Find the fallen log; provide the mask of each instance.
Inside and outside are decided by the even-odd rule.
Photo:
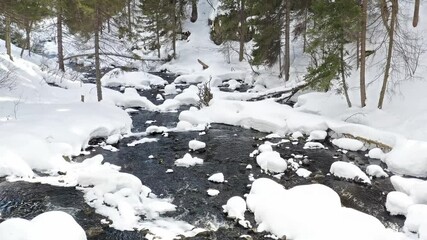
[[[112,56],[124,58],[135,60],[146,61],[168,61],[168,59],[163,59],[155,58],[151,59],[147,58],[142,58],[136,55],[131,55],[133,56],[128,55],[124,55],[115,53],[100,53],[100,55],[107,56]],[[95,53],[90,53],[86,54],[81,54],[65,57],[64,60],[69,60],[75,58],[84,57],[88,57],[95,56]]]
[[[203,70],[204,70],[210,67],[199,59],[196,60],[200,63],[198,64],[201,64],[203,68]]]
[[[302,84],[290,89],[288,89],[281,91],[272,92],[261,95],[250,99],[247,101],[258,101],[267,99],[276,98],[275,100],[278,101],[288,102],[297,92],[303,89],[309,85],[309,83],[304,83]],[[285,96],[282,96],[286,94],[290,94]]]

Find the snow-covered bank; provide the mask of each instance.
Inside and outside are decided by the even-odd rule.
[[[199,110],[193,109],[181,112],[179,119],[194,124],[222,123],[239,126],[246,128],[252,128],[261,131],[283,134],[291,134],[295,132],[300,132],[308,135],[312,132],[318,130],[326,130],[330,129],[336,133],[341,134],[350,134],[355,137],[360,137],[377,142],[383,143],[392,147],[392,151],[384,155],[383,160],[388,166],[389,170],[395,173],[421,177],[427,176],[427,146],[427,142],[406,139],[405,137],[394,133],[379,130],[363,125],[339,121],[308,113],[301,112],[289,106],[283,105],[270,100],[255,102],[250,102],[214,99],[209,107],[203,108]],[[360,149],[359,145],[356,149]]]
[[[73,217],[63,212],[53,211],[41,214],[31,220],[31,221],[19,218],[15,218],[9,219],[0,224],[0,239],[5,240],[55,240],[59,239],[66,240],[87,240],[86,235],[84,231],[76,222]]]

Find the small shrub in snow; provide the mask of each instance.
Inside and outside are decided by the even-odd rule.
[[[210,86],[210,80],[208,81],[203,83],[199,85],[198,90],[199,103],[200,107],[209,106],[209,104],[213,97]]]

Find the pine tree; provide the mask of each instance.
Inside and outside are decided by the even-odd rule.
[[[313,61],[312,65],[308,68],[308,73],[305,77],[312,87],[319,89],[328,90],[331,86],[333,80],[341,78],[341,84],[348,106],[352,106],[348,93],[348,89],[346,79],[351,68],[347,61],[349,53],[345,48],[346,44],[355,41],[359,32],[360,8],[354,0],[337,0],[333,1],[323,0],[316,0],[312,6],[314,26],[308,31],[309,43],[306,51],[312,56]]]

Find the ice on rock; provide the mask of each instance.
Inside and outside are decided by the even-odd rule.
[[[173,95],[178,93],[176,87],[176,85],[174,84],[169,84],[165,86],[164,89],[164,94],[167,95]]]
[[[265,143],[263,144],[261,144],[258,148],[259,152],[266,152],[270,151],[269,152],[273,151],[273,149],[271,145],[272,144]]]
[[[50,212],[42,213],[30,221],[23,219],[15,218],[9,219],[0,224],[0,240],[57,240],[59,239],[64,240],[87,240],[86,235],[84,230],[77,223],[72,216],[66,213],[58,211],[52,211]]]
[[[373,159],[377,159],[381,160],[383,159],[385,155],[383,151],[379,148],[374,148],[369,151],[368,156]]]
[[[168,128],[163,126],[159,126],[154,125],[147,127],[146,132],[147,134],[151,134],[160,133],[168,132]]]
[[[366,173],[370,176],[378,178],[386,177],[390,177],[389,176],[380,166],[376,165],[368,165],[366,169]]]
[[[308,170],[303,168],[299,168],[296,172],[297,175],[301,177],[308,178],[312,173],[312,172]]]
[[[393,192],[388,193],[386,201],[386,208],[388,212],[392,215],[407,215],[407,211],[410,206],[414,204],[414,203],[410,197],[406,194],[401,192],[395,191],[391,191]]]
[[[187,153],[188,154],[185,154],[183,158],[178,159],[175,161],[175,165],[179,167],[189,167],[197,165],[199,165],[203,164],[203,159],[196,157],[192,157],[191,154]]]
[[[120,141],[121,137],[121,134],[114,134],[110,136],[109,136],[106,141],[107,144],[112,145],[116,144]]]
[[[342,149],[353,151],[358,151],[362,149],[364,145],[363,142],[360,141],[355,139],[347,138],[339,138],[341,139],[336,139],[332,140],[332,143],[336,146]]]
[[[317,140],[322,141],[320,140],[325,140],[326,136],[327,136],[327,132],[323,130],[315,130],[311,132],[310,133],[308,140],[310,141],[313,140]]]
[[[208,178],[209,181],[217,183],[221,183],[225,182],[225,178],[223,173],[216,173],[212,175]]]
[[[208,195],[211,196],[215,196],[219,195],[220,191],[215,189],[208,189],[207,192]]]
[[[274,173],[279,173],[284,172],[287,168],[287,162],[282,158],[281,157],[279,153],[275,151],[265,151],[267,152],[263,152],[256,157],[257,163],[264,171],[266,171]]]
[[[296,139],[303,138],[303,134],[299,131],[295,131],[297,132],[292,133],[291,137],[294,139]]]
[[[318,142],[309,142],[305,143],[305,144],[303,148],[306,149],[325,149],[324,145]]]
[[[243,220],[244,219],[244,215],[247,209],[245,200],[242,197],[238,196],[234,196],[227,201],[226,205],[223,205],[224,212],[227,213],[228,217],[230,218]]]
[[[196,140],[191,140],[189,143],[189,148],[193,151],[199,150],[204,148],[206,147],[206,143]]]
[[[359,180],[365,183],[370,184],[371,184],[371,182],[367,175],[358,167],[355,165],[351,163],[339,161],[338,161],[336,162],[335,162],[331,165],[330,172],[335,176],[342,178],[353,180]]]

